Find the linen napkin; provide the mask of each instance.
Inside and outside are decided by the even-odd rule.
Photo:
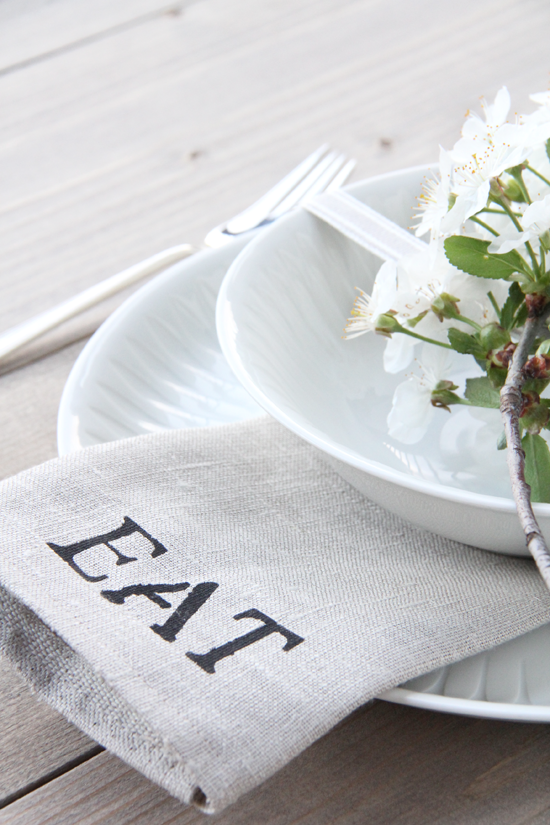
[[[93,447],[24,472],[0,484],[0,570],[1,648],[39,694],[88,734],[177,797],[209,812],[218,811],[271,775],[362,703],[403,681],[504,642],[550,620],[550,598],[531,561],[496,555],[461,545],[410,526],[361,496],[325,463],[321,453],[266,416],[248,422],[212,428],[165,432]]]

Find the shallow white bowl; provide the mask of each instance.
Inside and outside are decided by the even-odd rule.
[[[419,526],[461,542],[504,554],[528,555],[511,496],[504,452],[496,451],[496,441],[501,429],[499,411],[456,408],[450,414],[438,410],[428,434],[418,444],[406,446],[388,436],[386,421],[395,387],[404,375],[390,376],[382,368],[383,338],[369,334],[347,341],[342,339],[342,329],[354,299],[356,285],[369,293],[381,261],[302,209],[277,222],[248,245],[232,265],[222,285],[217,304],[217,328],[223,352],[240,382],[263,408],[291,430],[322,450],[327,460],[350,483],[375,502]],[[351,186],[347,191],[406,228],[427,167],[419,167],[377,177]],[[545,537],[550,541],[550,504],[535,506]]]

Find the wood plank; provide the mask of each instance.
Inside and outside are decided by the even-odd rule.
[[[0,53],[13,62],[46,55],[44,61],[0,78],[0,156],[3,169],[2,246],[0,281],[0,329],[164,247],[185,240],[199,242],[209,227],[251,202],[310,150],[327,139],[360,159],[357,177],[434,159],[439,142],[453,144],[466,106],[476,106],[478,93],[492,94],[506,81],[519,108],[526,106],[526,94],[546,86],[549,7],[544,0],[463,0],[459,16],[451,0],[276,0],[199,0],[178,16],[155,14],[165,6],[155,0],[119,0],[88,5],[83,0],[4,0],[0,7]],[[452,822],[456,805],[463,822],[521,822],[521,816],[544,818],[549,802],[538,786],[533,789],[534,808],[526,791],[540,776],[537,759],[547,771],[546,728],[474,722],[377,706],[379,726],[345,727],[345,742],[332,735],[311,756],[304,757],[232,810],[229,822],[326,822]],[[114,759],[102,756],[12,805],[2,813],[34,824],[47,809],[58,822],[51,789],[75,806],[67,821],[152,822],[198,820],[199,815],[184,809]],[[3,476],[55,455],[55,413],[62,385],[81,343],[44,361],[0,378],[0,450]],[[19,691],[21,738],[5,750],[4,729],[0,726],[3,766],[20,790],[88,749],[56,713],[46,719],[30,694]],[[60,331],[52,347],[88,333],[102,313]],[[88,794],[79,778],[106,765],[95,796]],[[21,51],[2,51],[6,32]],[[0,668],[0,694],[13,684]],[[100,782],[120,777],[104,797]],[[457,775],[464,787],[458,803],[453,783]],[[114,811],[111,799],[119,795],[122,807]],[[446,735],[457,742],[448,750],[443,742]],[[68,798],[62,780],[74,783]]]
[[[550,787],[545,780],[550,764],[550,729],[546,726],[478,720],[427,712],[378,702],[358,711],[270,780],[215,817],[217,825],[290,825],[298,822],[302,825],[433,825],[443,822],[447,825],[514,825],[549,821]],[[44,825],[55,821],[56,825],[169,825],[196,825],[204,821],[203,814],[184,806],[111,755],[103,753],[0,811],[0,825]]]
[[[0,452],[1,458],[0,477],[4,478],[29,467],[55,457],[57,453],[56,436],[56,426],[57,410],[62,389],[77,355],[86,342],[82,341],[47,358],[31,364],[17,371],[0,377]],[[0,691],[3,682],[0,674]]]
[[[0,660],[0,719],[2,766],[0,773],[0,806],[4,805],[12,796],[20,793],[25,787],[32,786],[41,778],[63,770],[66,765],[82,758],[84,754],[95,751],[95,743],[79,731],[45,703],[37,701],[31,694],[23,680],[5,660]]]
[[[439,141],[448,144],[455,139],[464,110],[483,89],[490,95],[507,80],[519,106],[525,105],[527,92],[546,84],[546,39],[550,10],[544,0],[529,0],[528,9],[517,0],[464,0],[461,17],[449,16],[450,3],[361,0],[343,3],[338,0],[281,0],[276,4],[246,0],[228,4],[221,0],[201,0],[179,17],[164,17],[1,80],[0,93],[4,115],[0,152],[5,173],[0,299],[0,327],[6,326],[165,246],[185,240],[199,243],[209,227],[252,201],[324,138],[359,158],[361,176],[435,158]],[[515,31],[513,50],[502,50],[503,32]],[[25,289],[12,289],[14,271]],[[482,45],[471,32],[484,32]]]
[[[171,3],[166,0],[119,0],[115,3],[104,0],[97,0],[92,4],[82,0],[4,0],[0,5],[0,75],[25,68],[29,65],[49,59],[66,50],[83,47],[96,40],[115,35],[122,30],[145,24],[153,17],[167,13],[178,14],[189,1],[175,0]]]

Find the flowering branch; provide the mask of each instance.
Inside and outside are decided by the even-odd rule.
[[[550,268],[546,269],[550,244],[550,91],[532,96],[540,109],[511,123],[506,120],[511,104],[507,89],[502,88],[491,106],[483,102],[484,119],[469,113],[460,138],[451,152],[440,151],[439,177],[426,180],[420,199],[416,235],[431,234],[427,251],[382,264],[370,295],[360,292],[345,330],[350,338],[371,331],[385,336],[384,371],[397,374],[410,366],[412,370],[395,389],[391,409],[387,418],[389,436],[405,444],[415,444],[427,435],[436,408],[451,413],[454,405],[492,409],[498,426],[498,408],[505,432],[497,440],[497,450],[508,448],[507,459],[513,495],[528,548],[550,590],[550,553],[535,517],[530,501],[550,503],[550,338]],[[413,354],[421,341],[423,345],[418,357]]]
[[[531,308],[520,339],[511,361],[505,383],[500,392],[500,406],[507,442],[507,462],[512,486],[512,490],[520,522],[526,538],[526,544],[536,563],[546,585],[550,590],[550,553],[533,511],[530,498],[531,490],[525,479],[525,453],[522,446],[519,421],[523,407],[523,400],[522,390],[525,380],[524,368],[538,333],[544,322],[550,315],[550,302],[538,311],[535,307]]]

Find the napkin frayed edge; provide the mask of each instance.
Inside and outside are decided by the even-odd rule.
[[[52,707],[99,744],[168,792],[172,796],[206,813],[214,812],[183,758],[169,742],[161,736],[60,637],[53,631],[31,610],[0,585],[0,652],[21,675],[36,696]]]

